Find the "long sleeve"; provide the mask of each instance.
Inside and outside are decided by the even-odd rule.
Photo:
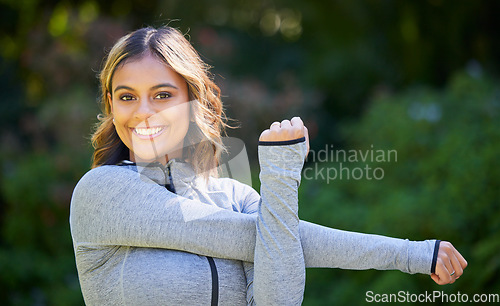
[[[117,245],[171,249],[189,252],[207,256],[253,262],[256,242],[256,216],[230,211],[179,196],[152,182],[140,177],[136,172],[117,166],[101,166],[90,171],[81,179],[75,188],[71,203],[70,224],[75,250],[81,245]],[[409,273],[430,273],[435,241],[412,242],[400,239],[342,231],[324,227],[299,220],[299,231],[306,267],[323,267],[353,269],[396,269]],[[255,192],[245,197],[250,201],[252,197],[259,202],[259,195]]]
[[[254,296],[257,305],[263,304],[270,305],[298,305],[302,303],[305,284],[305,269],[303,252],[300,240],[298,210],[298,188],[300,183],[301,171],[307,150],[306,143],[302,142],[285,145],[274,145],[270,142],[260,143],[259,148],[259,160],[261,167],[260,177],[261,183],[261,196],[256,227],[257,231],[254,262],[254,282],[253,286]]]

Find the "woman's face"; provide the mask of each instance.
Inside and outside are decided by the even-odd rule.
[[[164,163],[170,159],[182,157],[183,142],[188,130],[190,121],[190,110],[187,83],[183,78],[168,66],[152,55],[147,55],[143,57],[127,61],[115,71],[112,81],[111,93],[107,93],[114,120],[114,124],[118,135],[122,141],[130,150],[130,160],[137,162],[147,162],[158,161]]]

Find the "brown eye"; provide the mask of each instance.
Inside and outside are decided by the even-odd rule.
[[[134,100],[134,97],[132,95],[128,94],[123,94],[125,95],[121,95],[119,99],[123,101],[129,101]]]
[[[167,92],[160,92],[162,93],[158,93],[155,97],[155,99],[167,99],[171,97],[171,94]]]

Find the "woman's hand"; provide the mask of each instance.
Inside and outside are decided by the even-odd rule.
[[[467,262],[464,258],[454,247],[451,243],[444,241],[440,242],[440,244],[436,264],[435,273],[431,274],[431,278],[438,284],[441,285],[454,283],[463,273],[463,269],[467,266]]]
[[[307,152],[309,152],[309,140],[308,131],[300,117],[294,117],[290,120],[284,120],[280,122],[273,122],[269,129],[264,130],[259,137],[259,141],[284,141],[297,139],[305,136],[307,147]]]

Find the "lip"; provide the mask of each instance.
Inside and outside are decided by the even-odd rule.
[[[144,127],[140,127],[130,128],[133,134],[138,138],[147,140],[152,139],[159,136],[160,135],[165,131],[166,127],[164,126],[155,126],[153,127],[147,127],[149,128]]]

